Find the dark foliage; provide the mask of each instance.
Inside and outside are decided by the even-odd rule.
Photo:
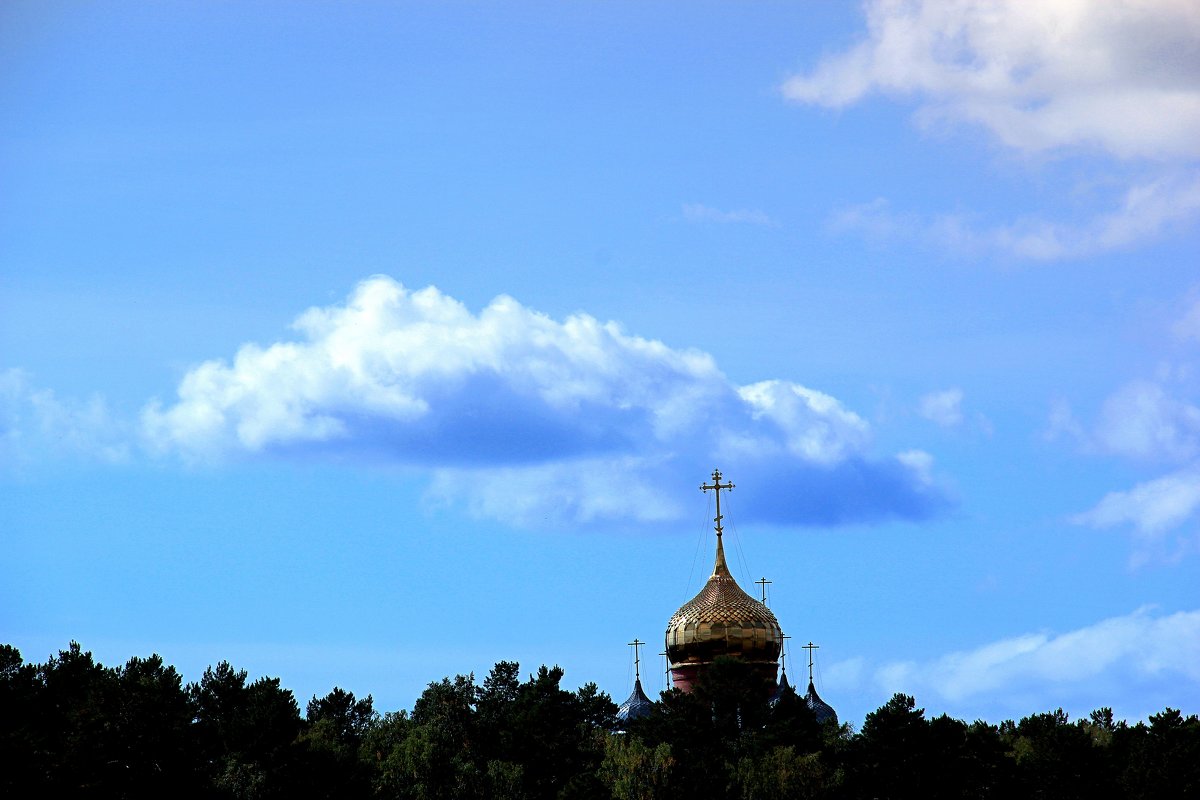
[[[43,664],[25,664],[16,648],[0,644],[0,796],[233,798],[574,799],[611,798],[928,798],[1200,798],[1200,719],[1170,708],[1134,725],[1114,720],[1111,709],[1098,709],[1085,720],[1071,721],[1060,709],[994,725],[926,715],[913,698],[900,693],[866,717],[860,733],[817,721],[802,698],[787,692],[770,702],[771,687],[736,659],[716,662],[692,694],[665,692],[650,714],[615,735],[615,705],[592,684],[568,692],[560,667],[542,667],[522,681],[517,663],[500,661],[479,686],[470,674],[431,683],[415,702],[411,712],[377,713],[372,699],[338,688],[308,701],[303,718],[293,694],[272,677],[249,681],[247,673],[221,661],[191,685],[156,655],[109,669],[74,643]]]

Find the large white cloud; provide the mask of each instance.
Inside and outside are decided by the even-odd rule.
[[[883,697],[902,691],[953,713],[976,713],[980,703],[999,706],[1007,713],[1024,713],[1069,704],[1084,712],[1103,705],[1122,706],[1122,713],[1143,714],[1162,709],[1129,707],[1127,697],[1159,697],[1159,702],[1177,705],[1200,691],[1200,610],[1163,614],[1148,606],[1131,612],[1063,633],[1039,632],[1023,634],[925,660],[910,660],[871,664],[860,658],[830,667],[824,675],[832,690],[874,692]]]
[[[295,323],[298,340],[242,347],[231,363],[215,359],[195,367],[182,380],[174,404],[151,403],[143,412],[143,432],[150,447],[201,461],[253,454],[323,456],[394,462],[433,470],[430,499],[464,503],[479,514],[522,522],[619,518],[655,520],[677,516],[682,491],[694,488],[698,472],[718,464],[741,477],[749,514],[782,522],[829,523],[894,516],[919,519],[946,502],[929,477],[928,458],[871,456],[869,424],[830,396],[788,381],[768,380],[741,387],[728,381],[708,355],[629,335],[616,326],[579,313],[559,322],[501,296],[477,314],[432,287],[413,292],[381,275],[362,282],[345,304],[307,310]]]
[[[851,49],[827,57],[810,73],[792,77],[782,86],[785,96],[796,101],[842,108],[873,92],[919,97],[919,120],[928,123],[948,121],[981,125],[1007,146],[1028,152],[1088,145],[1121,157],[1175,158],[1200,156],[1200,6],[1191,0],[1108,0],[1102,3],[1072,0],[875,0],[866,4],[867,37]]]

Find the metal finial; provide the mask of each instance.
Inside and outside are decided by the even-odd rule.
[[[722,489],[731,490],[735,487],[731,482],[721,483],[722,475],[718,469],[714,469],[712,476],[713,484],[701,484],[700,489],[705,492],[711,489],[716,491],[716,515],[714,519],[717,540],[716,557],[714,568],[714,575],[721,574],[728,574],[729,570],[725,561],[722,538],[723,532],[720,499],[720,493]]]
[[[703,484],[699,487],[702,491],[715,490],[716,494],[716,516],[714,519],[717,537],[720,537],[723,533],[723,528],[721,524],[723,517],[720,510],[720,492],[722,489],[731,490],[736,486],[730,482],[723,484],[721,482],[722,475],[718,469],[714,469],[712,476],[713,484]]]
[[[640,647],[646,643],[636,638],[633,642],[628,643],[628,646],[634,647],[635,651],[635,681],[640,681],[640,658],[639,651]]]
[[[810,642],[802,648],[808,650],[809,659],[808,663],[809,673],[809,682],[812,683],[813,679],[813,650],[818,649],[820,647]]]
[[[766,606],[767,596],[767,585],[774,583],[764,577],[754,583],[761,585],[762,589],[762,603]]]

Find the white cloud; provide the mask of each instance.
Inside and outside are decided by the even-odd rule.
[[[778,444],[794,455],[814,463],[836,463],[865,448],[869,441],[869,425],[856,414],[843,408],[836,399],[826,394],[786,381],[769,380],[737,388],[737,393],[745,403],[752,419],[772,422],[783,435]],[[749,444],[760,451],[774,447],[778,435],[774,433]]]
[[[1097,444],[1106,451],[1135,458],[1179,462],[1190,460],[1200,454],[1200,407],[1173,398],[1163,386],[1157,383],[1145,380],[1128,383],[1105,401],[1096,429],[1095,437]]]
[[[0,371],[0,463],[12,469],[57,458],[80,457],[111,463],[125,462],[129,457],[128,428],[112,416],[104,400],[96,395],[85,400],[58,398],[53,391],[34,387],[24,370],[12,368]]]
[[[362,282],[344,305],[309,309],[294,323],[301,340],[242,347],[231,363],[215,360],[198,365],[182,379],[175,404],[150,403],[143,413],[143,433],[150,448],[202,460],[250,455],[332,457],[400,463],[433,470],[430,500],[460,502],[476,513],[526,524],[622,518],[649,521],[677,516],[679,499],[714,463],[745,478],[754,514],[781,522],[835,523],[853,519],[926,516],[946,501],[930,479],[929,463],[871,457],[869,424],[828,395],[782,379],[739,386],[729,383],[708,355],[625,334],[618,326],[578,313],[560,323],[501,296],[476,315],[433,287],[413,292],[382,275]]]
[[[964,394],[960,388],[951,388],[946,390],[927,394],[920,398],[918,405],[918,413],[923,417],[942,427],[950,428],[960,425],[963,421],[963,414],[961,406]]]
[[[1051,427],[1071,433],[1087,450],[1122,456],[1142,462],[1176,464],[1174,471],[1138,483],[1128,490],[1107,492],[1092,508],[1069,518],[1072,523],[1102,529],[1127,526],[1133,530],[1135,545],[1132,562],[1136,566],[1153,560],[1177,560],[1200,544],[1195,518],[1200,506],[1200,407],[1172,396],[1174,391],[1187,391],[1187,380],[1171,380],[1188,374],[1187,370],[1166,368],[1161,374],[1162,382],[1143,380],[1129,382],[1106,399],[1092,431],[1086,433],[1066,408],[1052,412]]]
[[[752,209],[739,209],[726,211],[695,203],[683,204],[682,212],[685,220],[691,222],[707,222],[727,224],[732,223],[752,224],[773,227],[777,227],[777,222],[764,212]]]
[[[909,468],[920,478],[923,483],[931,485],[933,481],[932,471],[934,463],[934,458],[929,452],[913,449],[896,454],[897,461]]]
[[[1129,490],[1108,493],[1092,510],[1074,516],[1071,521],[1096,527],[1105,528],[1131,523],[1144,538],[1156,538],[1176,528],[1194,516],[1200,505],[1200,469],[1190,468],[1139,484]]]
[[[1142,696],[1166,695],[1164,702],[1177,703],[1200,690],[1200,610],[1161,615],[1148,606],[1129,614],[1106,619],[1078,629],[1057,634],[1045,632],[1026,633],[926,660],[901,660],[871,666],[858,658],[824,672],[832,691],[877,692],[882,699],[897,691],[915,695],[920,703],[930,702],[953,713],[977,713],[980,703],[999,705],[1004,713],[1028,713],[1041,707],[1072,706],[1086,710],[1106,705],[1120,706],[1127,691],[1137,688]],[[1140,714],[1153,709],[1136,709]]]
[[[983,127],[1008,147],[1028,152],[1089,146],[1120,157],[1193,158],[1200,154],[1200,6],[1190,0],[1113,0],[1099,4],[1075,0],[958,0],[875,0],[866,5],[867,36],[863,42],[824,59],[812,73],[791,77],[783,86],[784,96],[795,101],[839,108],[852,104],[873,92],[918,98],[920,124],[962,123]]]
[[[1048,441],[1053,441],[1063,438],[1081,443],[1086,441],[1086,434],[1083,426],[1077,418],[1068,401],[1061,397],[1057,397],[1052,400],[1046,428],[1043,432],[1043,438]]]
[[[471,515],[526,526],[571,522],[584,524],[621,518],[643,523],[665,522],[679,518],[685,510],[681,494],[664,489],[663,472],[670,469],[670,464],[647,456],[616,456],[607,458],[585,458],[542,464],[481,469],[445,467],[435,469],[427,500],[438,505],[462,503]]]
[[[1200,176],[1193,171],[1200,152],[1200,6],[1190,0],[1114,0],[1100,4],[1071,0],[956,0],[873,0],[866,5],[866,36],[850,49],[828,56],[810,73],[792,76],[781,89],[792,101],[841,108],[876,92],[917,101],[916,122],[925,127],[963,125],[981,127],[1007,148],[1023,154],[1094,152],[1110,159],[1159,163],[1125,184],[1122,196],[1100,201],[1094,208],[1109,208],[1069,222],[1031,216],[988,225],[964,214],[916,215],[894,213],[883,199],[839,210],[829,218],[832,229],[858,231],[872,237],[911,238],[964,254],[1001,254],[1038,261],[1083,257],[1135,245],[1200,216]]]
[[[1184,314],[1173,324],[1172,330],[1177,338],[1184,341],[1200,341],[1200,298],[1193,298]]]
[[[840,209],[831,214],[828,225],[836,233],[852,232],[883,240],[902,239],[915,240],[942,249],[973,256],[1000,254],[1035,261],[1049,261],[1084,257],[1128,247],[1159,235],[1172,226],[1190,221],[1200,213],[1200,176],[1188,172],[1157,177],[1127,188],[1113,211],[1075,224],[1056,222],[1031,216],[1006,224],[988,226],[962,214],[946,214],[926,216],[893,212],[885,199],[879,198],[867,203]]]

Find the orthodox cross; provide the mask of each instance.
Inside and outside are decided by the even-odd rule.
[[[790,635],[785,634],[781,634],[781,639],[784,640],[781,644],[781,651],[782,669],[785,674],[786,672],[786,650],[784,646],[786,644],[786,640],[792,638]]]
[[[664,651],[657,654],[664,659],[663,663],[667,663],[666,662],[667,651]],[[664,676],[670,673],[670,668],[669,665],[663,672]],[[664,678],[664,688],[667,688],[667,681],[665,677]]]
[[[774,583],[764,577],[759,580],[754,582],[755,583],[761,585],[762,589],[762,601],[764,605],[766,605],[767,595],[767,585]]]
[[[722,475],[718,469],[714,469],[712,476],[713,484],[701,484],[701,491],[715,490],[716,494],[716,516],[714,520],[716,524],[716,534],[719,540],[723,533],[721,522],[723,517],[720,510],[720,492],[722,489],[731,490],[736,487],[730,482],[723,484],[721,482]]]
[[[635,651],[635,680],[640,680],[640,665],[639,650],[640,646],[646,644],[635,637],[633,642],[628,643],[628,646],[634,647]]]
[[[808,663],[809,671],[809,682],[812,683],[813,677],[813,650],[820,648],[816,645],[814,645],[811,641],[802,648],[808,650],[809,659]]]

